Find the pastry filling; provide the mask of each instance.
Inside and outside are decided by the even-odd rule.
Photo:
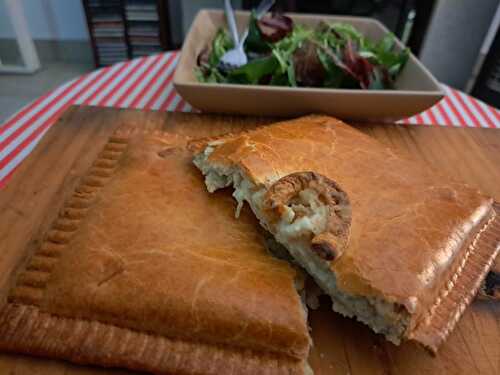
[[[384,335],[391,342],[399,344],[408,326],[410,319],[410,315],[405,307],[376,297],[355,295],[343,291],[337,283],[335,272],[331,264],[334,259],[328,250],[322,251],[322,246],[315,250],[312,242],[321,236],[327,226],[343,215],[343,203],[326,205],[317,191],[306,188],[293,195],[284,205],[280,205],[279,214],[270,214],[268,188],[261,186],[256,186],[236,168],[229,168],[212,164],[207,159],[217,145],[211,143],[204,151],[195,156],[194,163],[203,173],[208,192],[212,192],[232,185],[234,189],[233,195],[237,202],[236,214],[237,218],[245,200],[263,227],[273,235],[277,242],[284,246],[296,262],[310,274],[323,291],[331,297],[333,310],[349,317],[353,317],[366,324],[373,330]],[[339,212],[331,213],[338,209]]]

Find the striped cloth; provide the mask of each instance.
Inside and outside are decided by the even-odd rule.
[[[73,104],[121,108],[133,108],[150,110],[190,112],[192,107],[180,97],[173,88],[172,79],[179,56],[179,52],[168,52],[156,55],[135,59],[97,70],[74,79],[51,91],[26,106],[9,118],[4,124],[0,125],[0,189],[4,186],[16,168],[31,151],[66,108]],[[444,86],[446,97],[430,109],[415,116],[401,121],[405,124],[474,127],[500,128],[500,111],[457,90]]]

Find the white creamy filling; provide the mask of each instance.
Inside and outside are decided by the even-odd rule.
[[[204,153],[197,156],[194,162],[204,175],[208,191],[212,192],[218,189],[233,185],[234,189],[233,195],[237,202],[236,216],[238,217],[244,201],[248,203],[263,227],[274,235],[275,239],[285,247],[296,261],[313,277],[322,290],[330,296],[333,302],[332,306],[333,310],[349,317],[355,317],[372,328],[375,332],[384,334],[388,340],[398,345],[409,323],[409,315],[400,309],[398,313],[395,304],[376,298],[352,295],[341,290],[337,286],[335,273],[330,270],[329,262],[325,261],[311,251],[309,242],[313,235],[321,233],[327,224],[328,208],[320,202],[316,191],[307,188],[299,194],[299,200],[292,203],[272,230],[262,214],[262,201],[266,192],[266,188],[258,188],[236,170],[227,168],[219,168],[208,163],[207,158],[214,149],[208,146]],[[300,217],[296,219],[298,213]]]
[[[302,237],[306,238],[312,234],[316,235],[323,232],[326,227],[328,218],[329,210],[320,200],[317,192],[311,189],[305,189],[299,193],[300,202],[295,202],[288,206],[285,206],[285,212],[282,216],[276,227],[276,232],[280,234],[282,237],[292,239]]]

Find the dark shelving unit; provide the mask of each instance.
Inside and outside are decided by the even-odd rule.
[[[174,48],[169,27],[168,0],[82,0],[84,8],[96,67],[106,66],[132,58],[149,55]]]

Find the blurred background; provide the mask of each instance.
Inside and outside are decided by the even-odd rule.
[[[38,96],[69,79],[96,68],[132,58],[180,48],[194,16],[202,8],[222,8],[222,0],[183,1],[179,0],[0,0],[0,123],[9,115]],[[365,16],[377,18],[406,43],[436,77],[440,81],[469,93],[493,105],[499,106],[500,90],[500,0],[369,0],[278,0],[276,7],[284,11],[311,13]],[[235,8],[250,9],[258,4],[259,0],[232,0]]]

